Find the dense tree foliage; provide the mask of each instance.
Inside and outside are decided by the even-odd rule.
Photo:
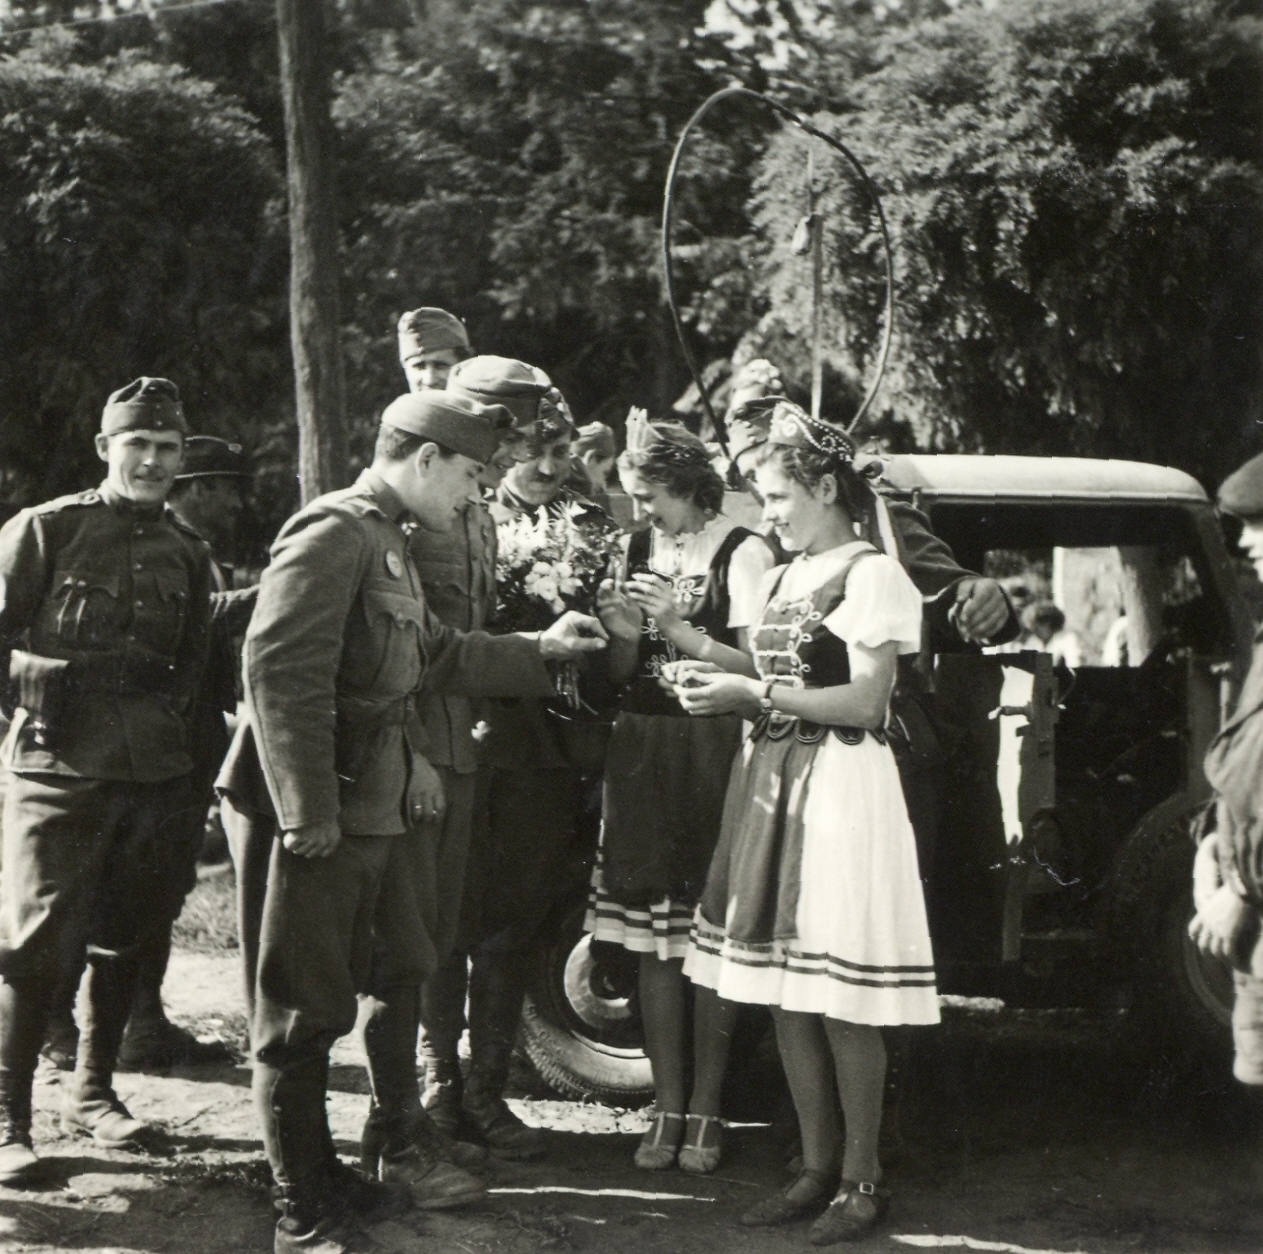
[[[90,435],[108,393],[139,374],[166,374],[180,385],[193,421],[204,430],[249,431],[263,416],[283,414],[289,404],[283,313],[284,250],[279,179],[273,152],[250,115],[206,83],[177,68],[128,55],[87,66],[70,62],[68,37],[51,35],[40,44],[0,62],[0,311],[0,441],[35,467],[45,496],[96,480]]]
[[[880,184],[897,239],[898,342],[885,399],[924,444],[991,451],[1136,457],[1181,465],[1213,483],[1258,446],[1263,330],[1263,179],[1259,143],[1263,113],[1263,29],[1254,17],[1231,18],[1211,0],[1040,1],[965,12],[890,32],[877,49],[882,65],[852,82],[847,100],[819,120],[855,148]],[[830,327],[836,368],[855,380],[872,358],[880,296],[871,212],[835,164],[825,198],[834,265]],[[777,140],[762,171],[755,214],[764,264],[761,290],[803,374],[808,307],[802,262],[782,248],[804,203],[803,144],[788,133]]]

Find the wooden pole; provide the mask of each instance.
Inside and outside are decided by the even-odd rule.
[[[329,105],[329,78],[325,60],[323,0],[277,0],[278,35],[287,150],[287,180],[291,260],[290,311],[299,441],[299,476],[302,503],[345,484],[348,476],[345,386],[340,340],[338,236],[332,193],[332,124]]]

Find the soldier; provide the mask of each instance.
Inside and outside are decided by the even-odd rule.
[[[277,1253],[317,1249],[329,1254],[366,1248],[358,1216],[387,1214],[401,1203],[383,1183],[406,1184],[415,1202],[430,1208],[458,1204],[482,1192],[477,1182],[443,1159],[420,1112],[415,1063],[418,988],[434,961],[419,899],[425,866],[411,828],[440,817],[445,803],[441,780],[428,761],[417,697],[454,686],[471,693],[528,696],[552,693],[543,658],[565,658],[604,646],[596,621],[570,614],[536,637],[463,634],[442,626],[427,608],[402,525],[414,520],[433,531],[448,529],[477,492],[476,473],[494,452],[509,415],[442,392],[424,391],[397,399],[384,412],[372,464],[353,487],[318,498],[288,521],[274,546],[245,643],[246,713],[218,782],[236,847],[266,848],[268,865],[252,984],[250,1031],[256,1105],[283,1208],[275,1239]],[[374,1185],[340,1163],[334,1151],[325,1109],[329,1049],[356,1021],[356,993],[368,994],[373,1004],[365,1037],[375,1115],[368,1162],[381,1179]]]
[[[456,364],[473,355],[465,325],[456,316],[440,308],[424,307],[403,313],[398,324],[399,357],[411,392],[445,388],[449,374]]]
[[[1206,757],[1206,776],[1216,792],[1216,829],[1200,846],[1194,878],[1195,915],[1188,932],[1202,951],[1232,963],[1235,993],[1232,1021],[1235,1049],[1234,1076],[1244,1084],[1263,1087],[1263,785],[1263,630],[1255,634],[1251,664],[1233,714],[1212,743]],[[1263,454],[1249,461],[1221,484],[1219,508],[1243,521],[1241,545],[1259,576],[1263,580]]]
[[[153,904],[169,899],[188,857],[181,845],[193,827],[186,713],[200,683],[207,650],[211,575],[208,548],[164,505],[183,457],[186,423],[175,384],[143,377],[110,396],[95,443],[109,470],[101,488],[24,510],[0,529],[0,635],[11,650],[9,669],[19,705],[2,751],[8,786],[3,822],[3,876],[0,880],[0,1183],[28,1178],[37,1164],[30,1140],[31,1085],[51,998],[86,952],[85,1016],[73,1079],[66,1087],[61,1126],[112,1147],[132,1146],[150,1131],[127,1111],[112,1089],[112,1073],[135,987],[138,953],[166,918]]]

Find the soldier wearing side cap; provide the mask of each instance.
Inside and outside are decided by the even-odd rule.
[[[418,987],[434,963],[420,897],[428,867],[413,828],[442,815],[442,784],[426,757],[428,743],[417,708],[432,691],[531,696],[553,691],[544,658],[566,658],[604,645],[596,621],[569,614],[537,637],[462,633],[443,626],[427,607],[404,527],[415,521],[437,532],[453,526],[462,507],[478,495],[476,474],[495,450],[509,414],[445,393],[426,391],[398,398],[384,412],[372,464],[352,487],[319,497],[287,522],[272,549],[246,639],[243,664],[247,711],[217,782],[235,850],[266,848],[268,863],[257,938],[245,937],[255,1101],[283,1209],[274,1244],[279,1253],[317,1248],[326,1254],[366,1249],[360,1219],[389,1213],[409,1200],[429,1209],[457,1205],[482,1195],[482,1184],[454,1165],[421,1107],[415,1064]],[[379,1179],[373,1182],[339,1162],[324,1111],[330,1047],[355,1025],[357,993],[371,1002],[365,1037],[373,1096],[362,1161]]]
[[[1234,1075],[1241,1083],[1263,1086],[1263,629],[1254,636],[1252,661],[1233,713],[1208,749],[1205,764],[1207,778],[1216,792],[1215,831],[1201,843],[1194,870],[1194,899],[1197,910],[1188,932],[1204,953],[1229,961],[1233,968],[1235,995],[1232,1021],[1235,1049]],[[1221,510],[1242,521],[1240,545],[1263,581],[1263,453],[1249,461],[1221,484],[1218,501]]]
[[[112,1147],[132,1147],[149,1131],[125,1109],[112,1089],[112,1073],[135,987],[138,952],[164,919],[152,903],[169,899],[186,856],[181,846],[191,805],[187,712],[201,681],[207,650],[211,573],[208,546],[164,504],[181,464],[187,427],[175,384],[144,377],[110,396],[95,445],[109,472],[100,488],[22,511],[0,530],[0,626],[16,708],[0,758],[8,772],[0,903],[0,1184],[28,1179],[37,1166],[30,1139],[31,1083],[52,997],[87,952],[83,1026],[73,1078],[64,1087],[62,1127]]]
[[[414,392],[426,389],[443,389],[453,367],[473,355],[465,325],[459,318],[445,310],[433,307],[424,307],[403,313],[398,324],[398,342],[400,359],[410,390]]]

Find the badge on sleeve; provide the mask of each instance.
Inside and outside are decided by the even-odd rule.
[[[403,577],[404,571],[404,566],[400,557],[397,552],[390,550],[385,554],[385,562],[387,570],[391,577],[398,579]]]

